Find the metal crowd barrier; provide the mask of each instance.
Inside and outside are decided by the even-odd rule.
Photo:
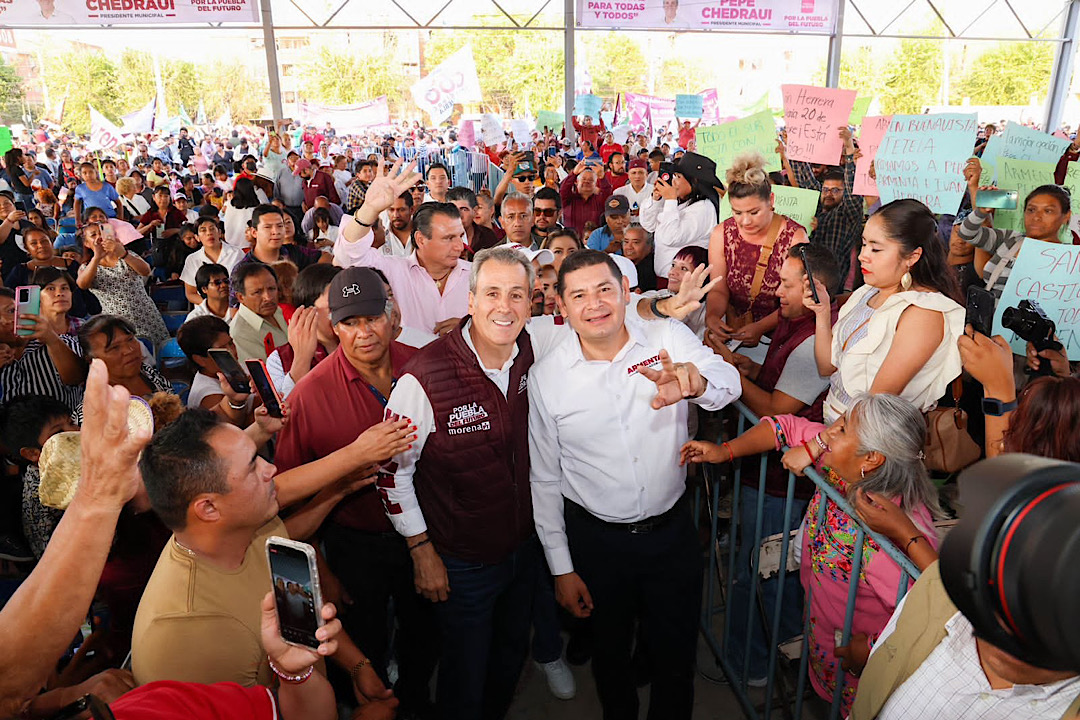
[[[742,462],[734,465],[734,483],[726,576],[720,560],[718,534],[718,510],[720,499],[720,483],[706,464],[705,491],[711,502],[709,510],[711,521],[708,567],[716,576],[707,578],[706,595],[701,621],[701,630],[741,707],[745,716],[753,720],[769,720],[775,709],[777,680],[786,685],[778,675],[779,642],[789,639],[779,637],[783,607],[783,597],[792,532],[782,530],[778,577],[775,602],[770,623],[762,629],[769,650],[768,655],[764,707],[756,707],[748,692],[748,681],[754,623],[752,610],[748,610],[750,621],[745,629],[732,627],[731,611],[716,599],[717,585],[723,585],[723,599],[731,598],[736,571],[736,541],[738,534]],[[852,564],[841,646],[849,645],[864,546],[867,536],[873,538],[887,555],[901,567],[897,604],[905,596],[910,578],[918,578],[919,572],[906,555],[883,536],[871,530],[862,523],[846,499],[811,467],[804,472],[821,493],[855,521],[858,527]],[[751,604],[763,597],[759,570],[762,543],[766,472],[769,454],[761,455],[750,573],[752,581]],[[793,715],[786,701],[786,690],[782,692],[782,712],[785,718],[802,718],[809,667],[809,612],[813,590],[810,586],[804,599],[803,637]],[[745,652],[740,673],[732,667],[725,653],[725,643],[734,633],[745,631]],[[847,674],[838,667],[838,678],[829,713],[830,720],[838,719]],[[792,527],[795,483],[795,475],[789,472],[784,509],[784,529]],[[742,434],[750,424],[758,424],[759,418],[740,402],[734,404],[739,414],[738,434]],[[713,630],[713,617],[722,612],[725,616],[722,636],[718,638]],[[823,523],[828,502],[820,502],[818,522]],[[765,609],[762,605],[761,620],[766,619]]]
[[[412,147],[405,150],[413,150],[412,157],[404,156],[408,160],[417,159],[417,171],[426,176],[431,164],[440,163],[447,167],[450,176],[451,186],[462,186],[470,188],[474,193],[486,188],[494,193],[505,172],[484,153],[461,151],[453,152],[441,151],[416,152]]]

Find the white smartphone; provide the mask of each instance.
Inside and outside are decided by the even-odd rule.
[[[314,548],[308,544],[274,536],[267,539],[266,548],[281,638],[287,643],[316,650],[320,644],[314,633],[324,624],[321,612],[323,604]]]

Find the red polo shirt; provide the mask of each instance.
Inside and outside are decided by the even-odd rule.
[[[384,406],[371,390],[368,383],[348,360],[340,347],[301,379],[287,399],[291,408],[290,421],[281,432],[274,462],[280,473],[323,457],[349,444],[367,429],[383,420]],[[345,498],[329,515],[329,520],[345,527],[365,532],[393,532],[393,528],[385,513],[376,486],[369,486]],[[416,349],[391,341],[390,356],[395,378]]]

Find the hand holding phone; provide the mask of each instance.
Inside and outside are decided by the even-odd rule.
[[[970,286],[967,293],[966,304],[966,314],[965,325],[970,324],[975,331],[988,337],[992,337],[992,330],[995,307],[995,298],[989,291],[977,286]]]
[[[251,393],[251,388],[247,374],[233,356],[229,350],[220,348],[213,348],[208,351],[209,356],[215,361],[219,370],[225,377],[227,382],[234,392],[246,395]]]
[[[994,188],[992,189],[981,189],[976,192],[976,207],[991,209],[1014,210],[1018,207],[1018,190],[1003,190]]]
[[[249,359],[245,363],[255,388],[268,412],[271,418],[283,418],[282,399],[271,379],[264,361],[259,359]]]
[[[323,601],[314,548],[310,545],[275,536],[271,536],[265,543],[280,634],[286,643],[316,650],[321,644],[315,633],[324,623],[322,611]]]
[[[34,335],[35,325],[27,325],[21,322],[24,315],[40,315],[40,299],[41,287],[36,286],[20,286],[16,288],[16,300],[14,321],[17,335],[24,337]]]

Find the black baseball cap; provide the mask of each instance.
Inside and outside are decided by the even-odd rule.
[[[610,216],[628,215],[630,210],[628,198],[622,195],[613,195],[606,201],[604,213],[605,217]]]
[[[360,316],[367,317],[376,316],[384,312],[388,298],[387,290],[383,281],[373,269],[366,267],[352,267],[342,271],[335,276],[329,285],[328,300],[331,323],[336,324],[351,317]]]

